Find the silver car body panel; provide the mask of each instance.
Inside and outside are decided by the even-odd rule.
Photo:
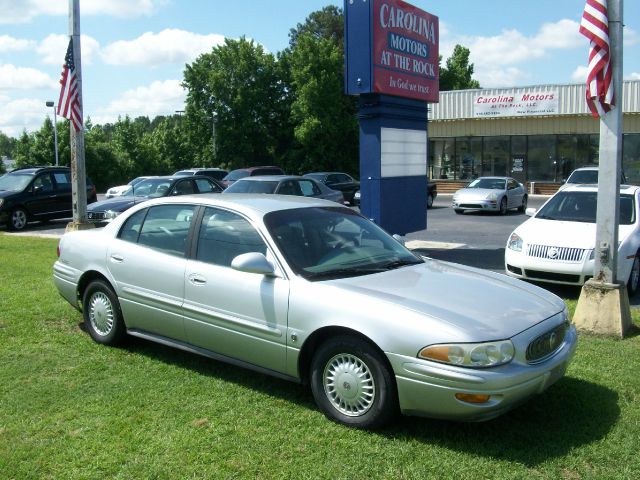
[[[307,341],[325,328],[338,328],[364,336],[386,355],[397,379],[400,407],[404,413],[454,419],[479,420],[494,417],[548,386],[562,376],[575,349],[576,333],[572,326],[559,349],[539,364],[529,365],[523,355],[530,340],[568,320],[564,301],[540,288],[499,274],[430,259],[421,264],[364,276],[312,282],[294,274],[263,225],[264,214],[275,210],[312,206],[341,208],[328,201],[273,195],[201,195],[153,200],[138,205],[100,230],[68,233],[60,240],[61,255],[54,267],[54,281],[62,296],[78,308],[78,285],[84,272],[98,272],[113,286],[120,301],[126,326],[130,334],[298,381],[308,372],[300,372],[300,355]],[[275,265],[275,274],[271,276],[248,273],[171,255],[117,239],[118,230],[130,213],[160,203],[186,203],[224,208],[243,216],[258,230],[268,247],[267,258]],[[492,341],[510,338],[516,347],[516,357],[509,363],[496,368],[474,369],[442,364],[418,358],[418,352],[429,344]],[[485,392],[493,394],[490,404],[478,405],[461,402],[454,397],[456,392]]]

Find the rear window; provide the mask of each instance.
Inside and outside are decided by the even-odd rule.
[[[282,175],[285,173],[279,168],[260,168],[256,169],[251,172],[251,176],[266,175]]]
[[[265,193],[269,194],[274,193],[279,181],[254,181],[248,180],[242,181],[242,180],[236,182],[226,189],[223,193]]]

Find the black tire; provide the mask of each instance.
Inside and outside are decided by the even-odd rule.
[[[95,342],[106,345],[116,345],[122,342],[126,333],[126,329],[123,319],[119,302],[115,293],[109,284],[102,280],[94,280],[88,286],[85,291],[83,298],[83,315],[85,326],[90,335]]]
[[[320,346],[314,355],[311,365],[311,388],[317,405],[327,418],[347,426],[365,429],[379,428],[389,422],[396,414],[398,410],[397,390],[394,377],[381,353],[364,340],[350,336],[340,336],[328,340]]]
[[[501,215],[506,215],[508,210],[507,205],[507,198],[505,197],[503,197],[500,202],[499,213]]]
[[[454,209],[455,213],[458,214],[462,214],[463,212],[463,210],[461,209]]]
[[[640,288],[640,251],[638,251],[635,256],[630,274],[627,283],[627,288],[629,298],[636,296]]]
[[[20,231],[24,229],[27,225],[28,221],[28,216],[26,210],[23,208],[19,207],[12,210],[10,214],[9,223],[9,228],[14,231]]]
[[[528,198],[527,195],[524,195],[522,201],[522,203],[520,207],[518,207],[518,211],[521,213],[525,213],[527,206],[528,202]]]
[[[434,199],[433,200],[433,195],[430,193],[428,193],[427,200],[427,207],[428,209],[432,208]]]

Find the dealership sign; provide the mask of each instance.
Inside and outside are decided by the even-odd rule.
[[[345,85],[347,94],[379,93],[432,102],[438,102],[439,91],[438,50],[439,18],[400,0],[346,0],[345,4],[346,20],[346,66]]]
[[[558,114],[558,99],[559,95],[557,90],[545,91],[533,91],[524,89],[520,90],[516,93],[498,94],[491,94],[489,95],[480,93],[475,95],[473,105],[473,115],[478,118],[532,116],[539,115],[553,115]]]

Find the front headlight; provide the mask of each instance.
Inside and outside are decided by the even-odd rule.
[[[104,217],[105,220],[111,220],[116,218],[121,212],[113,211],[109,210],[105,212]]]
[[[515,352],[513,344],[510,340],[502,340],[502,341],[478,343],[445,344],[433,345],[424,348],[419,352],[418,357],[425,359],[458,366],[467,367],[492,367],[504,364],[509,362],[513,359]]]
[[[514,251],[521,252],[523,247],[523,241],[521,237],[515,233],[512,233],[512,234],[509,239],[507,247],[512,250]]]
[[[4,199],[0,198],[0,206],[1,208],[4,202]]]
[[[496,201],[497,199],[497,194],[494,192],[492,192],[487,195],[486,199],[492,201]]]

